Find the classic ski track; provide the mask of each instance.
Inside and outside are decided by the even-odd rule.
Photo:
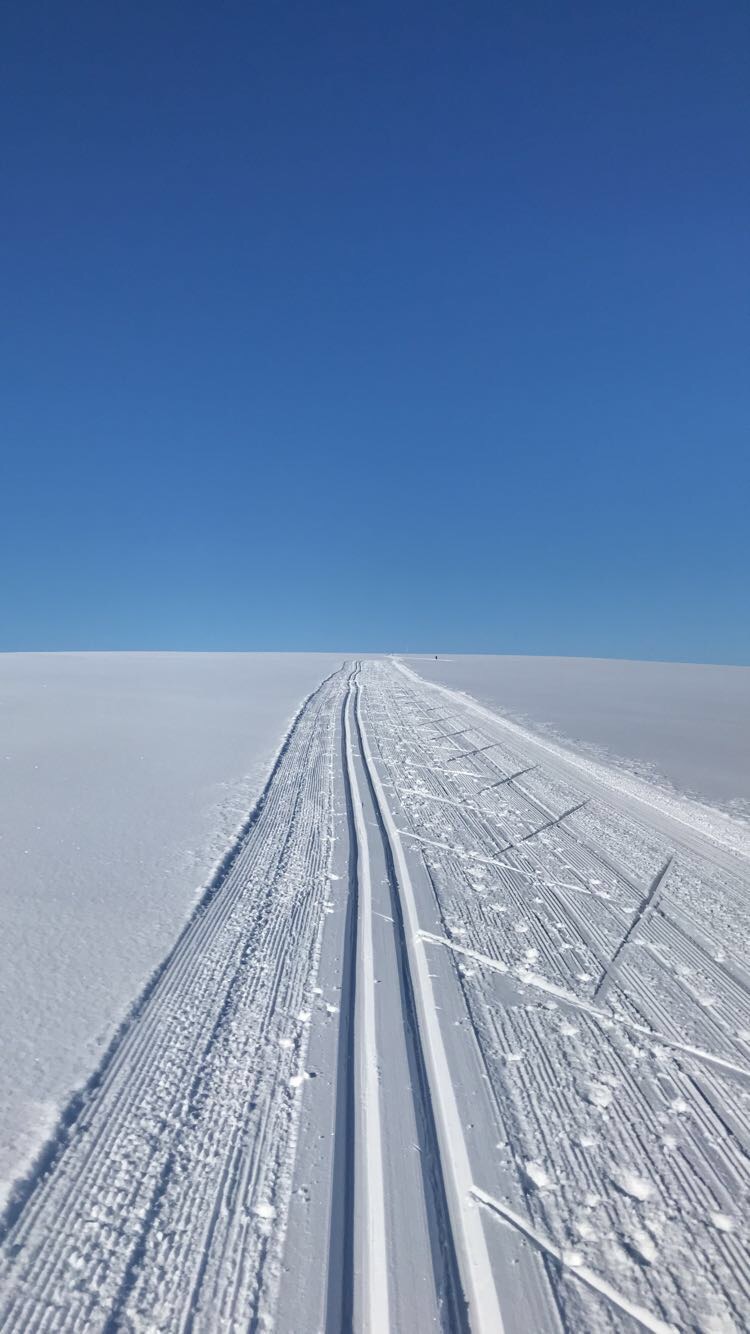
[[[341,774],[346,835],[346,901],[341,954],[339,1023],[336,1040],[333,1139],[330,1191],[331,1211],[322,1324],[327,1334],[353,1327],[355,1302],[356,1161],[357,1091],[354,1074],[357,1054],[357,1030],[355,1020],[357,992],[357,949],[360,909],[358,882],[359,861],[354,806],[349,771],[349,729],[348,718],[355,668],[349,674],[340,717],[340,744]]]
[[[358,886],[357,979],[355,998],[355,1087],[356,1091],[355,1134],[355,1215],[353,1221],[355,1240],[354,1268],[361,1290],[354,1307],[359,1326],[368,1334],[386,1334],[389,1329],[389,1289],[384,1190],[383,1152],[381,1134],[379,1067],[376,1016],[372,889],[369,843],[363,801],[354,760],[352,734],[357,722],[353,718],[357,673],[350,681],[344,719],[348,790],[352,804],[356,844],[356,870]]]
[[[344,714],[346,782],[353,847],[350,857],[356,883],[350,887],[357,905],[354,1047],[348,1059],[350,1069],[339,1069],[339,1079],[354,1083],[356,1109],[353,1119],[343,1114],[344,1133],[354,1133],[354,1206],[350,1222],[353,1235],[351,1289],[352,1328],[387,1334],[392,1328],[468,1330],[440,1153],[408,963],[406,937],[391,846],[383,822],[368,763],[360,709],[360,664],[355,664]],[[384,1145],[381,1132],[380,1104],[403,1123],[413,1126],[414,1142]],[[396,1003],[398,1016],[388,1027],[376,993],[385,975],[396,981],[390,1003]],[[372,893],[376,875],[393,900],[393,915],[375,911]],[[408,1218],[407,1234],[390,1233],[387,1219]],[[418,1274],[412,1274],[405,1257],[416,1252],[425,1258]],[[393,1207],[410,1182],[414,1195],[407,1199],[406,1213]],[[382,918],[393,930],[374,932],[374,918]],[[346,1309],[348,1301],[334,1294],[334,1310]],[[325,1325],[337,1334],[340,1326]]]
[[[420,934],[417,904],[399,835],[372,752],[358,694],[356,712],[361,748],[384,837],[388,843],[395,892],[399,903],[398,915],[403,921],[403,944],[418,1028],[418,1032],[436,1138],[435,1151],[440,1160],[441,1174],[469,1327],[474,1334],[503,1334],[503,1320],[485,1237],[483,1223],[471,1199],[472,1178],[462,1120],[456,1100],[442,1034],[439,1013],[426,954]]]

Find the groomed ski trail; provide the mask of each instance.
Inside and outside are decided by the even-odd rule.
[[[750,1187],[750,887],[742,860],[713,848],[699,834],[633,803],[478,705],[389,661],[353,662],[322,684],[301,711],[239,844],[82,1094],[72,1102],[28,1187],[11,1205],[0,1263],[0,1329],[12,1331],[277,1331],[292,1334],[441,1330],[447,1334],[696,1329],[703,1334],[732,1334],[750,1324],[747,1204]]]
[[[420,935],[416,900],[400,839],[371,751],[357,698],[356,712],[360,742],[380,821],[389,845],[394,871],[394,888],[400,902],[404,942],[416,1012],[422,1057],[427,1073],[428,1095],[436,1129],[436,1155],[440,1160],[454,1249],[457,1255],[468,1327],[476,1334],[502,1334],[503,1324],[481,1216],[471,1195],[472,1180],[462,1121],[457,1105],[440,1026],[438,1004],[435,999],[429,965]],[[388,1042],[391,1038],[385,1033],[382,1040]]]
[[[347,678],[343,671],[323,684],[302,710],[283,749],[259,807],[223,879],[187,927],[156,981],[66,1122],[61,1123],[49,1159],[5,1237],[0,1283],[0,1328],[22,1331],[152,1329],[209,1331],[261,1327],[271,1316],[276,1300],[320,940],[328,886],[335,728]]]

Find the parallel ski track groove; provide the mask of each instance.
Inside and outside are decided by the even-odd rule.
[[[340,1203],[333,1213],[328,1248],[328,1268],[325,1325],[326,1334],[337,1334],[353,1328],[354,1298],[355,1164],[355,1086],[354,1082],[356,1029],[354,1023],[357,983],[357,939],[359,900],[357,884],[358,858],[352,794],[346,749],[346,712],[354,674],[350,673],[340,716],[340,753],[349,851],[348,856],[347,901],[344,934],[336,1079],[336,1101],[332,1197]]]
[[[373,892],[372,863],[365,808],[356,769],[354,751],[353,702],[357,697],[358,663],[348,689],[344,719],[346,760],[355,831],[358,916],[357,927],[357,985],[355,993],[355,1056],[354,1069],[355,1091],[355,1194],[354,1243],[355,1321],[368,1334],[386,1334],[390,1326],[389,1252],[386,1223],[386,1194],[382,1129],[383,1119],[381,1104],[379,1034],[377,1020],[375,944],[373,930]]]
[[[475,1334],[502,1334],[503,1324],[499,1300],[481,1221],[473,1212],[468,1195],[471,1184],[469,1158],[460,1114],[450,1077],[444,1043],[423,943],[419,938],[417,904],[397,831],[362,723],[358,700],[357,717],[361,747],[376,814],[389,858],[390,873],[402,923],[401,940],[406,973],[409,977],[415,1027],[425,1075],[426,1098],[435,1135],[435,1162],[440,1164],[448,1225],[456,1266],[455,1293],[460,1293],[465,1303],[465,1313],[455,1312]]]
[[[253,1220],[254,1201],[277,1211],[281,1239],[287,1186],[281,1144],[293,1145],[299,1096],[288,1083],[304,1056],[307,1030],[295,1018],[314,978],[329,854],[333,705],[342,687],[338,672],[321,685],[300,711],[277,758],[262,797],[231,856],[121,1030],[83,1094],[70,1106],[44,1168],[11,1215],[0,1277],[0,1324],[25,1330],[116,1330],[166,1303],[173,1314],[170,1328],[228,1328],[240,1304],[250,1328],[278,1278],[274,1270],[265,1274],[269,1255],[268,1226]],[[200,1303],[204,1287],[212,1291],[211,1321]],[[275,1034],[295,1036],[291,1048],[280,1048]],[[215,1098],[223,1110],[220,1117],[211,1114]]]
[[[463,1291],[444,1179],[444,1175],[408,957],[405,926],[393,854],[368,765],[364,764],[365,774],[385,856],[392,910],[396,930],[403,1019],[410,1064],[416,1076],[412,1091],[417,1124],[421,1131],[420,1157],[430,1229],[430,1239],[436,1285],[445,1328],[457,1334],[469,1334],[470,1327],[465,1295]],[[355,718],[360,751],[364,754],[360,709],[361,691],[357,682]]]

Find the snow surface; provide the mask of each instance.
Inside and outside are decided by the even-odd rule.
[[[427,684],[401,662],[351,664],[326,679],[297,717],[252,821],[247,822],[223,868],[99,1061],[84,1092],[50,1128],[45,1151],[18,1185],[0,1222],[0,1328],[15,1330],[190,1330],[437,1329],[478,1334],[645,1329],[660,1334],[746,1330],[750,1311],[748,1127],[750,1123],[750,861],[690,822],[691,804],[624,780],[443,686]]]
[[[343,661],[339,654],[71,654],[0,654],[0,897],[2,928],[0,935],[0,1182],[7,1186],[50,1132],[70,1091],[86,1079],[131,1003],[173,943],[188,912],[256,798],[281,740],[304,698]]]
[[[681,792],[734,813],[750,816],[750,667],[685,664],[598,659],[515,656],[442,656],[430,658],[404,655],[404,660],[424,678],[468,693],[481,702],[538,731],[552,732],[562,740],[570,740],[655,780],[665,780]]]

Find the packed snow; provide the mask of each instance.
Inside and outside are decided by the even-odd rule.
[[[0,654],[0,893],[2,897],[0,1043],[0,1183],[7,1185],[30,1160],[56,1120],[62,1101],[90,1074],[120,1020],[172,943],[235,831],[250,810],[284,734],[304,698],[343,661],[339,655],[281,654]]]
[[[750,1073],[750,859],[692,818],[696,807],[651,785],[627,786],[622,774],[503,718],[461,692],[426,681],[403,661],[346,661],[314,690],[289,730],[256,808],[184,928],[174,932],[144,989],[61,1118],[46,1104],[44,1153],[13,1189],[0,1224],[0,1326],[11,1331],[157,1329],[193,1331],[434,1330],[480,1334],[645,1329],[657,1333],[737,1334],[749,1325]],[[120,885],[114,928],[126,934],[132,882]]]
[[[538,731],[587,748],[591,754],[627,767],[656,782],[666,782],[679,792],[750,818],[750,667],[592,659],[519,656],[451,656],[403,658],[426,679],[465,692],[499,712]]]

